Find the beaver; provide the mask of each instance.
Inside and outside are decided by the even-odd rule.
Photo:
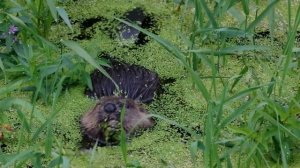
[[[98,140],[99,144],[116,145],[119,141],[119,137],[121,129],[121,123],[120,119],[121,111],[124,107],[125,111],[125,114],[123,122],[123,127],[128,137],[134,133],[151,127],[154,125],[154,119],[147,117],[149,113],[146,110],[143,105],[131,99],[118,96],[103,96],[93,109],[84,115],[81,120],[81,125],[86,136],[93,140]]]
[[[91,91],[88,87],[85,92],[87,96],[99,99],[99,101],[94,108],[82,116],[81,121],[81,129],[85,140],[93,142],[97,141],[102,145],[114,145],[119,143],[119,137],[121,129],[121,125],[120,116],[122,108],[124,108],[125,116],[124,115],[123,126],[127,137],[134,135],[140,131],[154,126],[155,123],[153,119],[148,117],[149,113],[144,107],[144,104],[150,103],[154,99],[155,93],[160,87],[160,81],[157,74],[143,67],[120,62],[116,60],[110,60],[112,66],[104,68],[118,86],[119,90],[117,88],[111,80],[97,70],[95,70],[91,75],[92,85],[93,87]]]
[[[145,68],[137,65],[124,63],[114,59],[110,58],[109,55],[103,55],[103,57],[107,58],[110,63],[111,67],[106,67],[104,68],[110,76],[115,82],[119,88],[119,92],[113,82],[99,71],[98,69],[91,73],[92,89],[91,91],[88,87],[85,91],[85,94],[90,97],[94,97],[94,98],[98,99],[104,96],[111,96],[119,94],[120,95],[134,100],[140,102],[148,104],[152,101],[155,95],[156,91],[161,90],[161,86],[159,77],[156,73]]]

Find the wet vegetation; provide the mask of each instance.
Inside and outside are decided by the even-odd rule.
[[[38,0],[34,1],[16,0],[4,0],[0,5],[0,167],[7,167],[299,167],[300,161],[299,149],[300,129],[300,43],[299,38],[300,6],[298,1],[286,1],[272,0],[266,1],[230,0],[172,0],[168,1],[154,0],[145,1],[135,0],[130,1],[104,0],[87,1],[81,0]],[[80,130],[80,118],[97,104],[97,100],[89,98],[84,94],[87,87],[92,88],[91,72],[97,69],[103,76],[110,77],[106,70],[110,63],[103,55],[109,55],[113,59],[150,70],[158,74],[162,87],[151,103],[144,106],[155,121],[155,126],[135,137],[126,140],[124,132],[120,131],[120,144],[111,146],[98,146],[97,141],[91,149],[83,148],[83,137]],[[120,117],[124,119],[124,110]]]

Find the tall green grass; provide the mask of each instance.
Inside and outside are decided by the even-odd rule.
[[[268,83],[256,77],[256,70],[246,63],[250,61],[257,61],[260,65],[265,63],[259,60],[250,60],[243,54],[271,50],[276,30],[276,10],[279,0],[271,0],[267,2],[242,0],[222,0],[216,1],[194,0],[185,0],[179,4],[185,6],[184,10],[194,9],[194,16],[188,32],[184,31],[177,33],[186,46],[187,50],[179,47],[166,39],[145,30],[124,20],[117,19],[139,30],[152,38],[173,55],[185,68],[196,90],[205,99],[206,109],[206,114],[203,137],[179,124],[160,115],[152,115],[152,116],[184,129],[194,137],[195,141],[191,143],[189,148],[193,162],[197,162],[200,150],[203,154],[205,167],[272,167],[273,163],[287,168],[292,159],[293,149],[300,138],[299,120],[295,117],[300,111],[300,87],[298,83],[298,92],[285,103],[280,102],[282,93],[286,92],[285,85],[285,79],[290,75],[296,33],[299,28],[300,18],[300,5],[297,6],[297,11],[292,11],[292,1],[287,0],[287,10],[288,33],[284,48],[278,55],[283,55],[283,63],[278,65],[279,72],[274,72]],[[0,167],[23,167],[29,165],[35,167],[70,167],[70,161],[63,146],[54,135],[52,124],[60,110],[55,106],[64,86],[74,82],[79,81],[91,87],[91,82],[86,68],[89,64],[107,75],[102,66],[108,66],[105,62],[97,61],[76,43],[71,41],[64,40],[60,41],[67,49],[52,43],[47,40],[52,22],[62,19],[71,30],[72,28],[66,12],[61,8],[57,7],[56,1],[47,0],[27,1],[6,1],[7,6],[0,10],[1,25],[0,32],[4,32],[11,25],[16,25],[22,29],[17,37],[23,44],[14,44],[12,35],[5,38],[5,52],[0,53],[0,70],[6,85],[0,89],[0,100],[1,124],[5,122],[6,113],[12,109],[20,121],[21,129],[17,137],[16,152],[9,154],[0,150]],[[239,55],[245,64],[234,77],[222,77],[219,73],[222,66],[226,66],[226,60],[236,59],[235,55]],[[267,20],[271,38],[270,46],[261,46],[256,43],[254,37],[255,30]],[[139,162],[130,162],[127,157],[126,138],[123,130],[121,138],[121,151],[126,166],[141,167]],[[46,116],[35,107],[39,98],[52,107],[50,113]],[[14,91],[32,91],[32,100],[25,100],[12,96]],[[254,82],[241,90],[237,90],[237,85],[242,85],[242,80],[250,73]],[[226,42],[228,38],[241,38],[245,38],[252,42],[243,45]],[[234,27],[226,25],[223,21],[230,14],[239,23]],[[211,74],[209,78],[204,79],[201,72],[204,68],[208,68]],[[207,41],[213,41],[213,45],[207,45]],[[90,162],[92,165],[95,147]],[[225,136],[223,132],[230,133],[229,137]],[[207,85],[208,79],[212,85]],[[122,115],[124,119],[124,110]]]
[[[66,155],[65,149],[54,134],[53,124],[61,109],[57,108],[57,101],[64,88],[73,83],[77,82],[84,83],[91,88],[91,82],[87,66],[91,65],[100,70],[104,75],[109,76],[101,66],[109,66],[105,62],[96,60],[76,43],[71,41],[65,40],[61,41],[62,45],[56,45],[47,40],[53,20],[59,22],[58,14],[70,29],[72,29],[68,16],[64,9],[56,6],[58,2],[53,0],[23,1],[5,1],[5,5],[0,11],[0,16],[3,20],[0,23],[1,44],[0,63],[1,71],[0,75],[5,78],[4,85],[0,90],[0,110],[1,112],[0,125],[8,123],[6,115],[11,110],[20,122],[20,129],[6,134],[6,132],[3,140],[14,139],[16,143],[15,151],[11,151],[7,152],[0,150],[0,167],[24,167],[28,166],[39,167],[70,167],[70,160]],[[44,104],[51,106],[51,110],[47,116],[36,108],[37,104],[41,99]],[[31,100],[24,100],[13,96],[21,91],[31,93]],[[19,32],[9,32],[12,27],[16,27]],[[64,44],[68,48],[62,48]],[[1,138],[0,145],[3,143]]]
[[[191,36],[186,36],[183,32],[179,34],[189,51],[187,52],[174,45],[169,41],[161,37],[124,20],[116,18],[117,20],[137,29],[151,37],[174,56],[185,68],[190,76],[196,88],[206,101],[206,115],[204,129],[204,136],[191,144],[191,156],[195,159],[197,150],[203,151],[205,167],[271,167],[272,164],[279,164],[286,168],[291,158],[292,148],[296,146],[295,141],[299,140],[299,127],[295,125],[297,122],[294,109],[299,109],[299,104],[295,105],[294,103],[299,101],[299,92],[294,98],[290,100],[288,107],[285,107],[277,101],[275,92],[281,92],[284,85],[284,80],[290,69],[291,59],[293,55],[292,50],[294,45],[296,32],[299,26],[300,4],[294,19],[292,18],[291,11],[291,2],[288,3],[288,16],[289,30],[287,42],[282,53],[284,56],[284,65],[279,67],[282,71],[281,75],[276,75],[272,76],[270,82],[264,82],[254,77],[255,85],[250,85],[243,90],[232,92],[235,87],[240,81],[252,68],[246,64],[239,74],[226,80],[218,80],[218,70],[215,65],[220,63],[219,58],[231,59],[230,56],[239,54],[245,62],[247,59],[241,53],[248,53],[266,50],[270,50],[270,47],[257,45],[253,39],[255,29],[268,19],[271,36],[273,36],[276,29],[275,22],[274,12],[279,1],[273,0],[266,4],[258,1],[253,2],[244,0],[240,1],[214,1],[194,0],[194,19],[191,25],[191,31],[187,32]],[[253,44],[245,45],[229,44],[224,40],[227,38],[239,38],[242,36],[249,38]],[[232,16],[241,24],[236,27],[227,27],[221,22],[228,13],[236,14]],[[206,85],[201,77],[201,67],[209,67],[211,74],[211,86]],[[206,48],[205,42],[212,39],[215,40],[214,44],[217,48]],[[239,125],[233,124],[236,120],[240,120],[244,118],[244,123]],[[223,133],[229,131],[232,138],[225,138]],[[244,15],[235,15],[241,11],[243,11]],[[236,107],[231,110],[225,108],[231,106]],[[217,34],[217,38],[212,37],[213,34]],[[281,87],[277,90],[275,86],[278,85]],[[184,1],[186,5],[191,1]],[[295,20],[292,26],[291,20]],[[259,9],[261,10],[253,10],[253,8]]]

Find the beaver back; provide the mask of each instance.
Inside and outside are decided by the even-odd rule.
[[[115,60],[111,60],[111,67],[104,67],[107,72],[116,83],[119,86],[120,92],[119,94],[116,87],[112,81],[104,75],[98,70],[93,71],[91,75],[92,84],[93,90],[86,88],[85,94],[90,97],[94,97],[98,99],[104,96],[120,95],[134,100],[139,102],[146,103],[150,103],[153,99],[155,95],[155,91],[160,88],[160,82],[159,78],[157,74],[143,67],[136,65],[132,65],[120,62]]]

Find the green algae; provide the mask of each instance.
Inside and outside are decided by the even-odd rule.
[[[99,30],[92,32],[91,27],[88,31],[93,34],[92,39],[80,41],[81,45],[93,55],[96,56],[103,52],[109,53],[113,56],[126,62],[141,65],[158,73],[163,79],[174,78],[176,82],[164,85],[165,92],[147,108],[150,112],[164,116],[191,129],[198,127],[202,130],[205,115],[206,103],[202,96],[196,91],[184,69],[171,55],[155,42],[151,40],[144,46],[133,50],[127,47],[122,46],[119,42],[112,38],[107,34]],[[122,159],[121,151],[118,146],[97,148],[95,157],[91,158],[92,152],[78,149],[81,139],[79,120],[82,115],[95,105],[95,101],[88,98],[83,94],[84,90],[83,86],[77,86],[64,92],[56,106],[59,112],[53,124],[53,130],[59,142],[66,150],[66,154],[71,160],[72,167],[124,167],[124,162]],[[197,163],[201,165],[193,165],[189,151],[190,142],[194,139],[183,141],[180,133],[163,120],[157,120],[157,125],[151,130],[144,132],[141,136],[133,138],[128,144],[128,157],[130,161],[138,160],[143,167],[202,167],[202,156],[199,151]],[[141,6],[158,18],[157,23],[160,36],[169,40],[181,47],[185,47],[176,34],[176,30],[180,28],[180,19],[172,12],[174,8],[170,3],[159,1],[144,1],[138,0],[126,1],[126,5],[120,5],[120,1],[111,1],[109,2],[100,0],[84,1],[79,0],[74,3],[71,3],[66,6],[68,13],[73,21],[81,21],[87,18],[103,17],[109,20],[106,26],[114,26],[118,23],[112,19],[119,16],[134,7]],[[255,75],[263,83],[269,82],[276,68],[276,63],[271,61],[258,64],[254,58],[252,62],[247,62],[248,67],[254,67],[236,87],[232,94],[248,87],[247,86],[256,84],[253,78]],[[239,59],[234,57],[232,58],[226,58],[220,69],[220,75],[231,77],[239,73],[239,71],[245,64]],[[73,38],[80,33],[80,26],[78,22],[74,24],[74,34],[68,35],[69,30],[65,26],[59,25],[54,26],[52,30],[53,31],[52,40],[56,41],[61,38]],[[284,88],[284,97],[288,100],[295,94],[292,90],[297,86],[294,75],[285,81],[287,87]],[[248,57],[267,57],[272,58],[279,55],[280,47],[271,52],[249,53]],[[51,107],[38,103],[38,109],[43,112],[48,117],[51,112]],[[204,76],[209,76],[211,73],[208,67],[203,66],[200,73]],[[7,120],[19,122],[12,112]],[[207,86],[211,85],[210,79],[202,79]],[[217,92],[221,92],[222,85],[220,81],[217,88]],[[10,151],[14,151],[16,147],[15,145],[9,145]],[[227,112],[239,105],[235,103],[232,107],[228,107]],[[36,146],[42,145],[43,141],[41,137]],[[103,26],[102,23],[96,23],[93,27]],[[269,42],[262,40],[258,43],[263,44]],[[22,96],[18,96],[28,98],[29,95]],[[26,145],[21,147],[26,149]],[[296,80],[300,81],[299,76]]]
[[[192,129],[199,126],[202,131],[203,129],[206,105],[205,101],[195,89],[188,81],[191,81],[182,67],[171,55],[155,42],[152,40],[144,46],[134,50],[124,46],[101,31],[96,31],[91,40],[82,41],[81,44],[96,55],[103,51],[109,53],[113,56],[126,62],[145,66],[147,68],[156,71],[163,78],[174,78],[176,82],[166,85],[164,94],[160,95],[159,100],[154,101],[148,108],[152,113],[161,115]],[[161,167],[166,164],[169,166],[182,167],[202,166],[200,165],[193,165],[188,148],[190,144],[187,142],[183,143],[181,135],[166,122],[160,120],[154,128],[150,131],[145,133],[139,137],[134,138],[128,145],[128,152],[129,160],[138,160],[143,167]],[[69,5],[71,18],[82,20],[86,18],[104,17],[112,20],[112,16],[119,17],[121,13],[125,13],[129,9],[138,6],[144,7],[149,11],[160,18],[158,21],[159,35],[165,38],[183,48],[184,45],[176,34],[176,30],[182,29],[180,19],[171,11],[175,8],[166,3],[155,1],[148,2],[144,1],[130,1],[128,4],[120,6],[117,1],[102,4],[101,1],[85,3],[79,8]],[[269,82],[276,68],[276,63],[273,62],[280,52],[282,44],[279,43],[277,48],[272,47],[271,52],[260,52],[244,54],[253,58],[253,62],[247,62],[246,65],[254,68],[247,73],[245,78],[238,84],[232,94],[242,89],[246,89],[249,85],[256,85],[254,75],[263,83]],[[92,162],[92,165],[100,165],[103,167],[121,167],[125,164],[122,159],[120,149],[116,147],[97,148],[96,156]],[[239,73],[238,71],[244,67],[245,63],[239,59],[233,58],[234,59],[227,58],[220,69],[220,76],[224,76],[231,77]],[[73,160],[73,163],[79,167],[86,165],[90,158],[89,153],[83,153],[79,162]],[[287,84],[286,91],[290,90],[298,84],[292,82],[294,78],[289,78],[286,82]],[[201,74],[209,76],[210,73],[209,68],[205,66],[201,68]],[[225,109],[225,114],[239,105],[239,102]],[[269,43],[269,40],[260,39],[255,42],[263,45]],[[284,91],[286,99],[290,99],[294,95]],[[211,85],[210,79],[203,80],[207,86]],[[263,63],[258,65],[254,58],[259,58]],[[110,25],[116,25],[114,21],[110,20]],[[271,58],[271,61],[265,62],[265,58]],[[220,86],[216,87],[221,89],[222,85],[220,81]],[[282,35],[277,38],[285,38]],[[227,136],[226,130],[223,136]],[[191,20],[184,20],[187,23]],[[114,159],[114,163],[109,161]],[[200,160],[196,163],[202,163]],[[218,88],[218,92],[222,92]],[[199,152],[199,160],[201,155]],[[78,4],[83,2],[79,1]]]

